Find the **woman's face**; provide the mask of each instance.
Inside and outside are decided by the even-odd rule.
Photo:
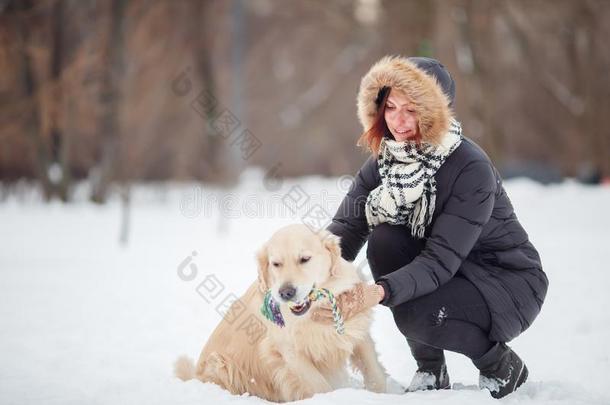
[[[384,116],[387,127],[396,141],[405,141],[409,139],[419,136],[419,129],[415,111],[412,104],[409,101],[404,93],[393,89],[391,89],[386,102]]]

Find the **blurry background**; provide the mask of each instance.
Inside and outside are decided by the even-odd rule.
[[[361,78],[375,61],[387,54],[420,55],[437,58],[448,67],[457,82],[456,112],[467,134],[485,148],[505,177],[524,175],[545,183],[559,181],[566,176],[597,183],[610,175],[610,133],[604,120],[610,111],[610,0],[537,0],[491,1],[485,0],[419,1],[366,0],[306,1],[253,0],[211,1],[185,0],[0,0],[0,199],[25,181],[39,185],[45,197],[71,200],[74,183],[86,182],[92,201],[104,202],[112,185],[128,185],[134,181],[173,180],[233,184],[246,167],[258,166],[279,176],[355,174],[367,155],[354,145],[362,131],[356,117],[355,98]]]

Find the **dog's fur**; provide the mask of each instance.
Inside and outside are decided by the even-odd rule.
[[[371,310],[365,311],[346,321],[344,335],[338,334],[333,326],[312,321],[309,314],[320,302],[312,302],[308,312],[299,316],[294,315],[280,296],[279,289],[290,282],[296,289],[295,302],[305,299],[314,284],[318,288],[327,288],[336,294],[349,289],[360,281],[354,266],[342,259],[338,238],[325,231],[315,234],[304,225],[291,225],[278,230],[258,253],[258,280],[251,285],[237,303],[245,304],[245,311],[233,324],[223,319],[204,346],[196,366],[186,357],[179,358],[175,365],[175,375],[183,380],[195,378],[205,382],[213,382],[234,394],[248,393],[275,402],[299,400],[321,393],[348,386],[347,360],[363,375],[365,388],[377,392],[386,392],[386,372],[379,363],[369,331],[371,320]],[[282,328],[265,319],[260,312],[266,290],[270,288],[275,301],[279,303],[286,325]],[[254,343],[248,340],[248,335],[237,325],[249,315],[255,316],[266,328],[264,335]],[[304,264],[303,257],[311,258]]]

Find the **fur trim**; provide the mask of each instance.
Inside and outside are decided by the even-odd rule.
[[[423,141],[435,144],[439,144],[442,137],[449,129],[452,112],[449,106],[449,101],[434,77],[429,75],[406,58],[398,56],[386,56],[373,65],[369,71],[362,79],[357,98],[358,117],[363,127],[364,131],[368,131],[372,126],[377,112],[376,99],[380,90],[384,87],[396,88],[404,92],[414,105],[418,119],[418,124]]]

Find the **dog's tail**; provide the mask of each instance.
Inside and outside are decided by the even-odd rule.
[[[181,356],[174,362],[174,375],[184,381],[192,380],[195,376],[195,366],[193,360],[186,356]]]

